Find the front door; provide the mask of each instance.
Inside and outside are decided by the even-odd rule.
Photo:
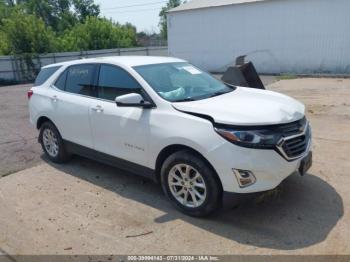
[[[99,72],[99,77],[97,87],[98,91],[97,93],[98,99],[90,106],[90,115],[93,138],[94,150],[113,156],[117,158],[138,164],[147,167],[148,163],[148,143],[150,131],[149,124],[150,115],[152,110],[144,109],[136,107],[118,107],[114,101],[117,96],[130,93],[140,92],[141,87],[137,81],[127,72],[123,69],[116,66],[101,64]]]

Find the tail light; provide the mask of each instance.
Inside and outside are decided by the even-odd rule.
[[[33,94],[33,90],[29,90],[27,93],[28,101],[30,99]]]

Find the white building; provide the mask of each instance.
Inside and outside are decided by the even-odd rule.
[[[168,42],[170,55],[186,59],[201,68],[210,71],[220,72],[225,70],[228,65],[234,64],[235,58],[242,55],[247,55],[246,60],[253,61],[259,73],[286,73],[309,74],[317,73],[350,74],[350,0],[193,0],[169,11],[168,16]]]

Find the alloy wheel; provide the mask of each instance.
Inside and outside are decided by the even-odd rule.
[[[194,208],[198,207],[202,205],[206,199],[207,190],[205,182],[202,176],[195,168],[190,165],[186,164],[177,164],[170,170],[168,178],[168,184],[171,192],[174,198],[183,205],[187,207]]]
[[[55,134],[52,130],[47,128],[43,132],[43,143],[46,151],[51,157],[55,157],[58,155],[59,151],[58,139],[57,138]]]

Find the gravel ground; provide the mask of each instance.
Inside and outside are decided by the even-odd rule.
[[[1,172],[17,170],[30,165],[37,166],[0,178],[0,249],[2,253],[13,254],[251,254],[319,254],[323,255],[342,254],[350,255],[350,196],[348,171],[350,167],[350,123],[350,79],[318,79],[306,78],[274,82],[267,88],[296,97],[307,105],[307,114],[313,129],[314,165],[305,177],[292,175],[274,192],[228,208],[207,219],[196,219],[185,216],[176,211],[165,198],[157,185],[120,170],[80,158],[75,158],[71,163],[64,165],[54,165],[41,158],[41,151],[35,140],[37,132],[29,126],[26,114],[25,87],[0,88],[1,122],[0,138]]]
[[[29,120],[28,111],[27,90],[29,90],[31,85],[16,85],[18,86],[0,87],[0,177],[8,175],[12,173],[35,165],[41,161],[41,148],[37,142],[37,130],[30,125]]]

